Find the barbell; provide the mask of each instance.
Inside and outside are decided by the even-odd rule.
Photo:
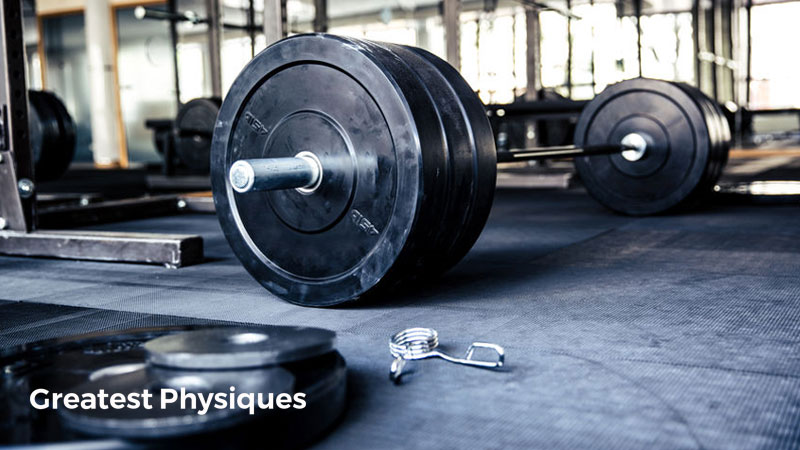
[[[211,180],[218,218],[231,247],[249,273],[271,292],[295,304],[328,307],[435,277],[459,262],[477,239],[487,219],[494,194],[498,162],[573,156],[586,189],[601,203],[618,212],[637,215],[662,213],[686,206],[703,196],[720,174],[730,138],[718,108],[700,92],[688,86],[658,80],[634,79],[611,86],[586,106],[577,124],[575,146],[529,148],[498,154],[482,102],[455,69],[433,54],[418,48],[323,34],[304,34],[284,39],[259,54],[240,72],[221,107],[212,139]]]

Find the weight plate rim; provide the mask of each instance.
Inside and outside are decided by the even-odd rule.
[[[251,369],[278,365],[311,358],[328,353],[335,349],[336,333],[330,330],[313,327],[291,326],[264,326],[262,327],[232,327],[208,328],[163,336],[146,342],[143,347],[146,354],[146,361],[150,364],[173,369],[198,370],[218,370]],[[316,341],[298,348],[283,349],[278,353],[254,350],[244,351],[239,350],[201,353],[188,351],[165,351],[163,347],[177,344],[169,341],[183,338],[200,340],[209,336],[216,339],[220,334],[228,332],[237,334],[248,333],[260,333],[269,336],[283,331],[290,333],[303,333],[312,332],[321,335]],[[236,353],[236,357],[227,362],[225,356],[229,353]],[[232,362],[238,357],[240,362]],[[283,335],[281,339],[287,339]]]
[[[415,47],[407,47],[412,51],[424,58],[437,69],[459,100],[464,119],[471,133],[472,144],[475,151],[473,155],[473,184],[474,188],[471,200],[468,225],[448,252],[450,256],[443,269],[448,270],[460,262],[476,243],[485,226],[492,208],[496,186],[497,164],[497,152],[492,128],[484,106],[480,99],[455,68],[429,51]]]
[[[727,121],[722,112],[719,105],[712,99],[706,95],[698,88],[682,83],[674,83],[692,96],[695,100],[702,108],[707,121],[710,124],[709,129],[715,132],[710,137],[712,144],[712,162],[709,166],[708,172],[704,181],[697,194],[697,197],[708,196],[713,193],[713,188],[719,179],[726,164],[731,140],[730,130]]]
[[[288,410],[292,413],[296,413],[299,419],[290,419],[289,427],[284,431],[290,436],[300,434],[292,431],[291,425],[298,425],[304,435],[304,439],[299,439],[294,447],[310,445],[325,436],[343,416],[346,412],[347,400],[347,365],[345,360],[339,352],[334,350],[330,353],[334,360],[325,377],[319,378],[307,385],[302,383],[302,377],[298,376],[295,391],[306,393],[307,407],[301,410]],[[320,418],[317,412],[310,412],[313,407],[330,407],[333,413]],[[285,366],[292,373],[297,375],[292,369],[292,362]],[[328,358],[326,354],[314,359]],[[306,362],[298,362],[303,365]]]
[[[705,103],[708,107],[708,112],[714,120],[717,126],[717,139],[715,143],[716,154],[715,158],[716,166],[714,172],[712,173],[710,182],[714,184],[718,181],[727,162],[732,138],[730,128],[727,120],[719,104],[697,88],[683,83],[678,83],[683,87],[693,92],[695,96]]]
[[[434,220],[426,225],[419,224],[420,231],[430,231],[425,243],[420,245],[420,262],[413,267],[414,272],[407,278],[433,277],[443,272],[441,260],[448,248],[453,246],[465,222],[456,219],[460,211],[455,201],[466,194],[471,194],[470,189],[465,191],[463,184],[461,190],[455,189],[458,180],[457,167],[467,159],[454,154],[455,139],[464,139],[464,137],[452,133],[454,126],[452,120],[441,107],[442,99],[433,92],[437,87],[432,83],[439,83],[438,88],[450,90],[449,83],[443,83],[439,72],[418,54],[409,51],[407,47],[395,44],[381,43],[373,43],[389,52],[402,62],[419,84],[421,93],[426,96],[434,112],[443,145],[443,158],[441,162],[444,176],[440,182],[439,193],[429,194],[438,204],[423,206]],[[472,168],[467,171],[460,171],[469,177],[468,188],[473,187]],[[471,166],[473,157],[471,153],[467,163]],[[427,74],[422,64],[429,65]],[[466,139],[467,146],[472,147],[471,143]],[[422,150],[429,151],[430,147]]]

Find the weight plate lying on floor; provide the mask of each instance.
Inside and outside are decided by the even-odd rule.
[[[180,162],[188,168],[199,173],[208,174],[209,168],[211,141],[221,102],[220,98],[198,98],[190,101],[180,107],[174,123],[175,131],[175,153]]]
[[[621,154],[604,155],[576,158],[576,167],[584,184],[591,195],[602,204],[615,211],[631,215],[645,215],[662,213],[689,205],[708,192],[718,176],[726,154],[723,130],[712,109],[700,97],[673,83],[648,79],[633,79],[610,86],[586,106],[578,122],[575,141],[577,146],[588,146],[620,143],[631,134],[640,135],[646,142],[646,150],[641,159],[630,161]]]
[[[220,110],[212,146],[212,184],[218,217],[229,243],[245,267],[262,285],[291,302],[313,306],[333,305],[444,270],[466,254],[486,220],[494,189],[494,148],[490,127],[478,99],[456,72],[436,57],[409,49],[329,35],[297,35],[273,45],[250,62],[234,82]],[[311,193],[292,189],[276,191],[236,193],[230,185],[228,172],[234,161],[250,159],[290,157],[307,151],[317,156],[323,171],[319,187]],[[459,101],[445,110],[445,102],[433,92]],[[449,136],[456,129],[468,136]]]
[[[149,363],[170,368],[195,369],[239,369],[260,367],[311,358],[333,351],[336,333],[324,329],[305,327],[272,326],[267,328],[220,328],[199,330],[166,336],[149,341],[144,345]]]
[[[142,393],[145,389],[154,394],[151,409],[58,409],[65,426],[82,433],[95,436],[134,439],[155,439],[185,437],[199,439],[205,443],[216,442],[215,432],[223,432],[217,437],[228,446],[237,441],[249,442],[262,436],[269,435],[272,448],[296,448],[316,439],[333,425],[343,412],[346,401],[346,365],[339,352],[331,351],[323,355],[267,368],[239,370],[205,370],[197,371],[163,368],[143,364],[133,370],[122,367],[119,374],[112,374],[92,380],[72,390],[75,394],[96,393],[101,389],[108,394]],[[253,395],[254,415],[237,403],[235,407],[218,408],[212,407],[202,415],[195,413],[203,407],[199,401],[194,405],[188,400],[184,409],[179,402],[161,404],[160,389],[172,389],[193,394],[210,394]],[[283,409],[274,404],[278,395],[303,393],[304,407]],[[267,404],[272,393],[273,404],[271,409],[261,409],[257,405],[260,393],[262,403]],[[113,373],[115,367],[106,370]]]
[[[146,390],[152,395],[151,408],[96,409],[73,409],[59,408],[59,413],[66,426],[86,434],[122,438],[164,438],[211,432],[239,425],[259,418],[263,411],[257,408],[258,414],[251,415],[249,410],[237,407],[217,408],[211,407],[203,414],[198,414],[203,408],[199,401],[182,403],[179,397],[175,402],[167,402],[161,394],[161,389],[173,389],[180,397],[184,392],[194,395],[214,396],[218,393],[236,395],[247,394],[256,396],[260,393],[266,401],[268,394],[291,393],[294,386],[294,378],[291,373],[279,367],[244,370],[202,371],[172,370],[142,364],[130,372],[131,366],[118,366],[107,368],[109,375],[100,375],[68,391],[80,395],[96,395],[101,390],[110,396],[116,394],[128,395],[134,393],[140,396]]]
[[[5,375],[0,390],[0,444],[39,442],[51,442],[77,439],[63,430],[57,411],[49,409],[33,412],[28,398],[34,390],[39,388],[46,389],[50,392],[63,393],[80,384],[89,381],[91,374],[100,372],[110,367],[129,365],[138,365],[144,362],[145,354],[142,346],[146,341],[163,335],[199,328],[195,326],[175,326],[136,329],[122,332],[99,332],[38,342],[12,348],[0,350],[0,367]]]
[[[62,176],[71,163],[75,155],[76,135],[75,124],[61,101],[51,92],[30,90],[28,94],[29,102],[29,123],[31,147],[35,164],[35,176],[38,181],[47,181],[54,180]]]
[[[5,374],[0,391],[0,443],[63,442],[86,439],[69,431],[64,424],[79,432],[96,436],[138,438],[183,437],[172,444],[218,446],[246,445],[266,435],[270,436],[270,446],[295,448],[309,444],[332,426],[344,410],[346,387],[346,363],[336,350],[320,355],[264,369],[250,370],[178,370],[146,365],[143,344],[149,340],[173,333],[217,328],[187,326],[153,328],[97,333],[35,343],[0,352],[0,366]],[[266,409],[253,420],[248,411],[237,408],[231,413],[214,412],[205,419],[170,411],[148,410],[154,414],[145,420],[145,410],[33,410],[28,399],[32,391],[41,387],[52,393],[83,392],[97,393],[101,387],[109,392],[130,390],[178,388],[185,386],[188,391],[209,390],[225,393],[234,385],[237,392],[269,389],[274,393],[305,393],[305,409]],[[271,326],[247,328],[269,333]],[[125,447],[124,441],[114,441],[114,447]]]

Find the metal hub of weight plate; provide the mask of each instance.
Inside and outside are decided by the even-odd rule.
[[[265,287],[290,302],[311,306],[329,306],[351,300],[424,276],[437,274],[459,260],[473,244],[486,220],[493,195],[496,166],[492,133],[479,100],[460,76],[443,61],[421,50],[334,36],[317,34],[295,36],[276,43],[253,59],[234,82],[220,110],[213,138],[211,163],[212,183],[218,217],[230,245],[247,270]],[[229,184],[228,171],[236,160],[294,156],[301,152],[313,152],[323,167],[321,185],[311,193],[294,190],[236,193]]]
[[[51,92],[30,90],[28,94],[29,102],[29,125],[31,140],[31,148],[35,164],[34,168],[37,181],[48,181],[57,179],[63,175],[71,163],[75,153],[76,135],[75,125],[64,104]]]
[[[211,141],[221,102],[220,98],[198,98],[190,101],[180,107],[174,124],[175,130],[175,152],[179,161],[188,168],[199,173],[209,173],[209,168]]]
[[[147,361],[151,364],[165,367],[185,369],[238,369],[260,367],[285,363],[314,357],[333,351],[336,334],[329,330],[305,327],[273,326],[268,329],[260,328],[216,328],[169,335],[147,342],[144,347],[147,353]]]
[[[577,125],[575,140],[577,146],[598,145],[621,143],[624,138],[632,133],[643,137],[648,145],[642,158],[631,162],[621,154],[604,155],[576,158],[576,167],[589,193],[603,205],[615,211],[630,215],[647,215],[667,212],[690,205],[709,192],[719,176],[725,161],[730,134],[714,104],[698,91],[675,83],[641,78],[626,81],[610,86],[586,106]]]

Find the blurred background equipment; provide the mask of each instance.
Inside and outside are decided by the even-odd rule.
[[[175,120],[174,128],[175,140],[175,153],[180,163],[197,173],[208,174],[209,170],[211,141],[221,101],[219,98],[199,98],[182,105]]]
[[[26,41],[29,86],[50,90],[62,98],[76,125],[76,168],[89,164],[146,171],[147,186],[168,190],[179,186],[208,189],[199,179],[165,180],[160,174],[173,174],[162,157],[163,143],[145,123],[176,118],[181,106],[196,98],[223,98],[237,74],[251,58],[269,44],[291,34],[318,31],[421,47],[454,64],[492,112],[508,105],[563,98],[575,101],[589,100],[613,83],[638,76],[686,83],[698,87],[727,111],[735,149],[788,148],[800,144],[800,91],[796,82],[800,67],[780,55],[783,42],[791,41],[797,32],[789,19],[800,13],[799,1],[760,1],[726,0],[717,3],[631,0],[621,1],[431,0],[356,2],[349,0],[177,0],[134,3],[114,0],[78,1],[74,7],[55,0],[26,1]],[[492,117],[498,149],[570,143],[575,117],[509,117],[503,121]],[[119,91],[106,96],[109,107],[105,119],[92,130],[87,47],[89,33],[109,44],[107,66]],[[93,17],[108,16],[112,17],[109,29],[87,27]],[[557,162],[535,165],[533,173],[548,167],[552,173],[563,173]],[[119,138],[93,144],[93,133]],[[503,169],[513,175],[526,164]]]
[[[49,92],[29,90],[28,95],[29,103],[30,139],[36,176],[39,181],[49,181],[57,179],[64,174],[69,167],[75,155],[76,133],[75,125],[65,106],[57,96]]]

